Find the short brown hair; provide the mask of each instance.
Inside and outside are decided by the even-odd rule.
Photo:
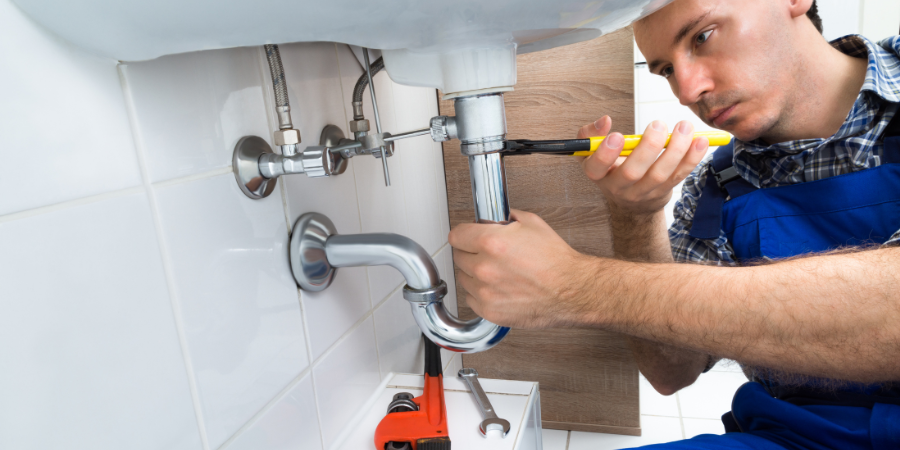
[[[810,8],[806,13],[807,17],[811,20],[813,24],[820,33],[823,33],[823,25],[821,17],[819,15],[816,0],[814,0]]]

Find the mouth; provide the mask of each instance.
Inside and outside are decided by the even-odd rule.
[[[710,113],[707,117],[707,123],[710,123],[717,128],[721,128],[721,125],[729,119],[732,115],[737,105],[737,103],[727,108],[722,108],[714,111]]]

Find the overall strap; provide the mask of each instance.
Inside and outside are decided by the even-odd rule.
[[[729,144],[718,148],[713,154],[713,158],[710,162],[706,183],[702,191],[695,211],[693,223],[689,235],[697,239],[715,239],[719,237],[721,231],[723,207],[727,199],[733,199],[752,192],[759,189],[740,177],[733,165],[734,140]],[[887,126],[882,136],[885,143],[896,142],[900,147],[900,112],[897,112]],[[883,163],[890,164],[900,164],[900,151],[895,150],[895,145],[885,145],[885,150],[883,156]]]
[[[894,114],[894,116],[887,126],[883,134],[883,140],[885,144],[883,156],[883,163],[894,164],[900,164],[900,136],[900,110]],[[888,145],[894,143],[897,145]]]
[[[706,182],[698,202],[689,236],[699,239],[713,239],[718,238],[721,231],[722,210],[725,202],[728,198],[735,198],[755,191],[757,188],[739,176],[733,164],[734,140],[727,145],[721,146],[715,151],[710,162]]]

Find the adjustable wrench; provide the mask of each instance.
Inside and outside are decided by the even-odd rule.
[[[458,371],[458,375],[466,383],[473,394],[484,418],[480,425],[480,431],[483,436],[487,437],[487,432],[496,430],[501,432],[504,438],[510,430],[510,424],[507,420],[499,418],[496,414],[486,394],[480,385],[477,370],[470,368],[464,368]]]

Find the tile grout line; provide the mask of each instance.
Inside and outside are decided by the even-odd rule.
[[[317,418],[321,444],[323,449],[325,448],[324,433],[322,426],[322,417],[318,391],[316,387],[316,378],[313,369],[315,368],[317,361],[313,361],[313,356],[310,336],[307,318],[306,309],[303,303],[303,295],[300,289],[297,289],[298,297],[300,304],[302,323],[304,335],[306,342],[308,365],[308,369],[310,372],[310,378],[313,391],[313,399]]]
[[[325,449],[324,432],[322,425],[322,416],[318,390],[314,370],[316,363],[313,359],[307,313],[303,300],[303,294],[299,287],[296,291],[300,310],[308,362],[307,370],[310,374],[310,381],[313,392],[313,400],[318,426],[321,448]],[[271,81],[271,74],[266,83],[268,62],[265,52],[264,47],[260,46],[257,52],[257,58],[260,77],[263,81],[264,91],[264,102],[267,121],[270,129],[275,129],[277,125],[277,120],[273,113],[275,106],[272,102],[274,95],[274,88]],[[282,179],[279,187],[282,197],[282,205],[289,236],[292,232],[293,223],[291,223],[287,197],[288,193],[285,180]],[[267,405],[263,410],[268,411],[275,403],[271,406]]]
[[[155,188],[161,188],[191,182],[213,177],[220,175],[232,173],[233,169],[230,164],[227,166],[214,169],[199,173],[176,178],[155,182],[150,182],[149,185]]]
[[[249,419],[218,447],[218,450],[224,450],[236,440],[245,432],[255,424],[278,403],[282,400],[308,375],[312,378],[312,368],[308,367],[302,371],[264,405]]]
[[[0,223],[9,222],[79,206],[139,193],[144,192],[145,187],[142,185],[102,193],[88,196],[53,204],[10,213],[5,215],[0,215]]]
[[[207,434],[196,377],[185,332],[180,302],[175,289],[175,278],[162,228],[162,223],[154,190],[150,182],[146,159],[134,108],[134,103],[125,73],[125,67],[119,63],[117,70],[123,92],[127,114],[132,130],[132,136],[141,173],[143,186],[151,211],[168,293],[177,335],[181,349],[199,433],[203,449],[210,449],[209,439]]]
[[[373,296],[370,281],[369,270],[367,266],[364,271],[366,287],[368,293],[370,307],[369,312],[372,317],[376,361],[379,377],[382,377],[383,371],[375,317],[374,312],[377,308]],[[340,62],[340,57],[338,49],[338,44],[334,43],[335,66],[338,72],[338,86],[340,90],[340,94],[342,109],[344,113],[345,123],[349,123],[346,94],[344,91],[342,70]],[[358,187],[356,183],[355,167],[351,166],[354,192],[358,193],[356,205],[360,230],[362,232],[362,212],[359,203]],[[374,89],[374,85],[369,87]]]

